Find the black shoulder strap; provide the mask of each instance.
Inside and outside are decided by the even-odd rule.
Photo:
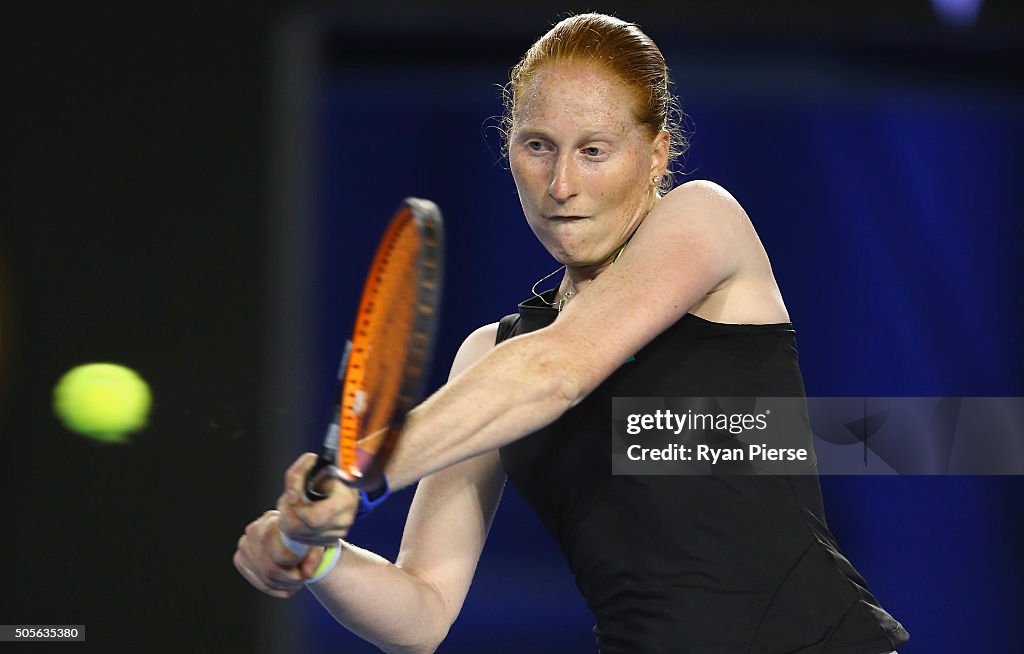
[[[517,313],[504,316],[500,321],[498,325],[497,335],[495,343],[500,343],[514,335],[515,330],[521,316]]]

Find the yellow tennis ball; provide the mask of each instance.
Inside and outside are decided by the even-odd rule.
[[[144,380],[130,368],[110,363],[91,363],[75,367],[62,376],[55,387],[53,400],[55,413],[67,428],[82,435],[106,442],[126,442],[128,435],[145,427],[151,403],[150,389]]]

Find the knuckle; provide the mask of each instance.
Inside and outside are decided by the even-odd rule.
[[[279,517],[288,513],[289,511],[289,506],[286,499],[283,494],[276,500],[276,509]]]
[[[299,525],[296,522],[291,515],[282,515],[281,519],[278,521],[278,525],[281,530],[289,534],[297,531]]]
[[[278,566],[287,566],[292,564],[294,560],[294,555],[289,551],[282,548],[283,552],[277,549],[271,551],[270,556],[273,563]]]
[[[286,590],[295,587],[295,580],[286,574],[278,573],[270,573],[268,576],[268,584],[279,590]]]
[[[294,511],[292,515],[293,519],[293,524],[298,528],[303,528],[307,530],[315,530],[319,525],[320,521],[315,519],[315,517],[306,511]]]

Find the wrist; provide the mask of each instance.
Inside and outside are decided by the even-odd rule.
[[[302,557],[308,552],[310,546],[306,544],[292,539],[282,530],[278,529],[280,539],[285,548],[297,556]]]
[[[312,575],[312,576],[305,580],[305,585],[312,585],[326,578],[333,570],[337,565],[340,559],[343,541],[339,538],[336,544],[324,548],[324,552],[320,563]]]
[[[381,485],[374,489],[369,491],[360,489],[358,492],[359,498],[359,507],[357,511],[357,517],[360,517],[370,512],[385,501],[390,495],[390,488],[386,476],[381,476]]]

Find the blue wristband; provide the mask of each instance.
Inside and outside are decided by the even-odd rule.
[[[357,517],[363,516],[370,512],[385,501],[390,495],[390,489],[386,477],[381,476],[381,479],[383,483],[382,487],[370,492],[363,490],[359,490],[359,508],[357,512]]]

